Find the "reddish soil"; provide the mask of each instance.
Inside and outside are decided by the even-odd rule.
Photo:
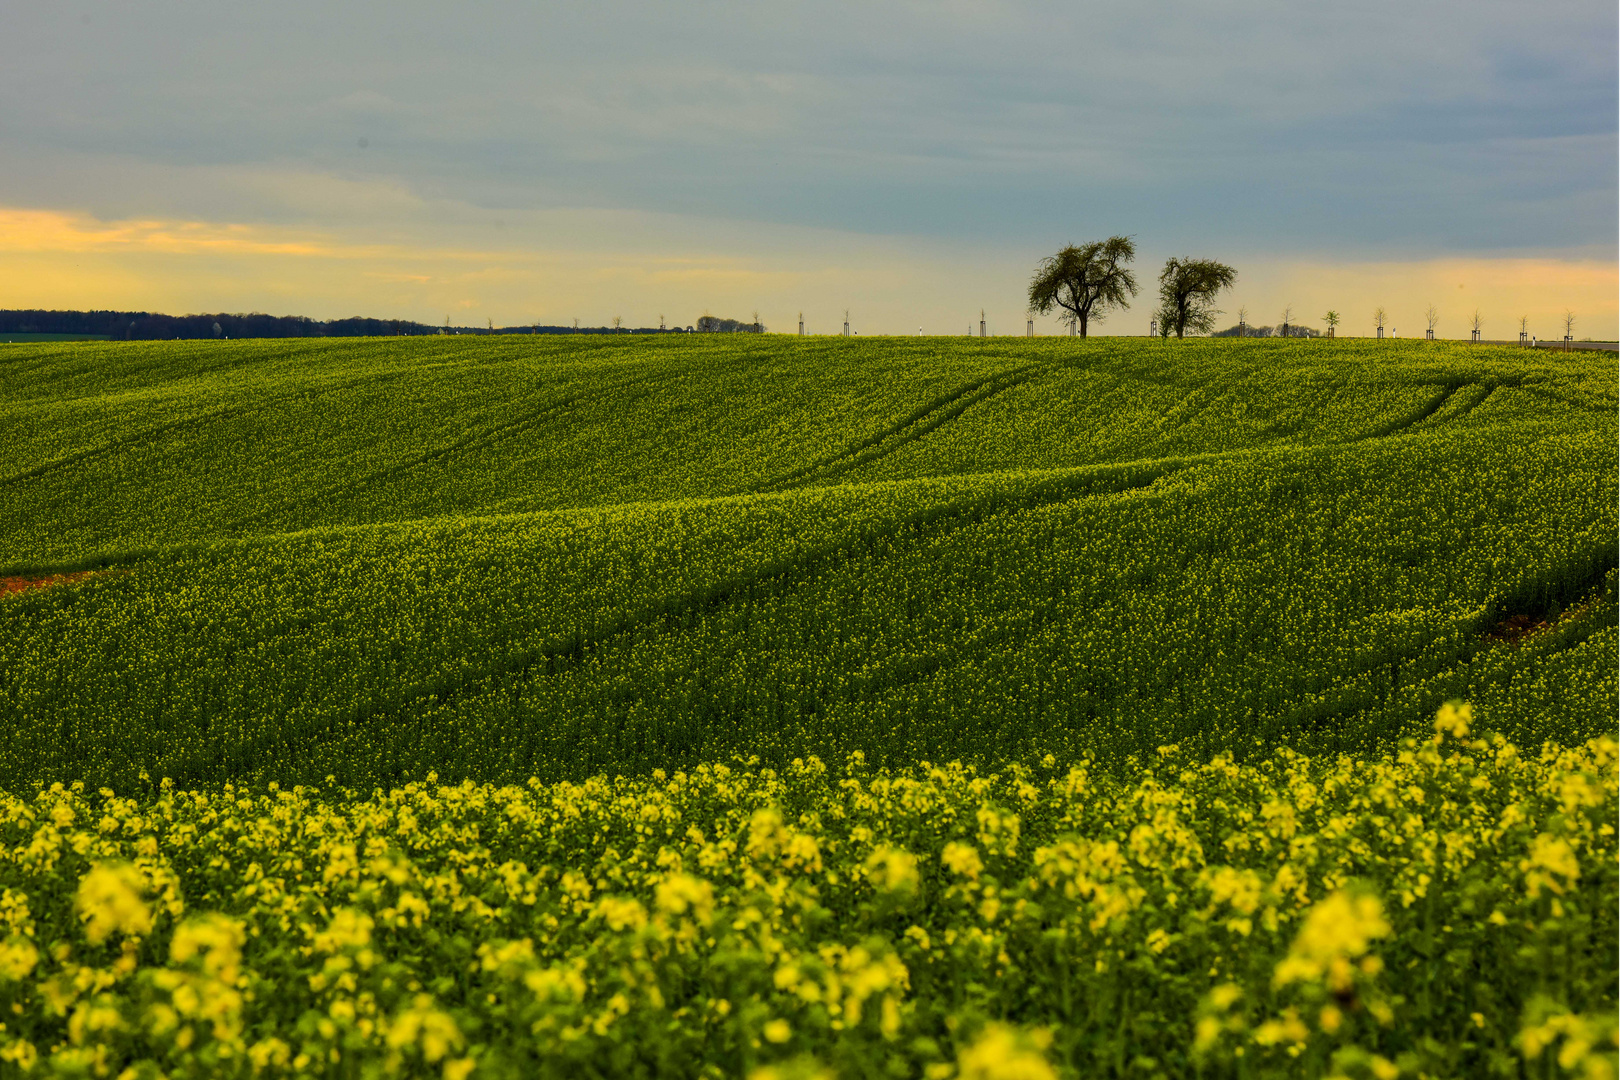
[[[1561,623],[1584,614],[1603,602],[1603,595],[1599,593],[1574,606],[1564,610],[1558,617],[1552,619],[1524,614],[1509,615],[1481,635],[1485,640],[1494,644],[1517,645],[1525,640],[1551,629]]]
[[[93,570],[64,574],[50,575],[43,577],[16,576],[0,577],[0,597],[14,595],[33,589],[41,589],[56,585],[75,583],[102,572]]]
[[[1515,614],[1500,621],[1482,635],[1488,642],[1516,644],[1528,637],[1549,629],[1552,625],[1548,620],[1521,614]]]

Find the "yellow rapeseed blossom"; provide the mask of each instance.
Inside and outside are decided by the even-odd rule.
[[[1058,1073],[1047,1060],[1045,1052],[1050,1046],[1050,1033],[1043,1030],[1025,1031],[1004,1024],[992,1023],[958,1056],[958,1076],[963,1080],[1058,1080]]]
[[[92,867],[80,881],[76,896],[76,905],[80,918],[85,922],[84,934],[92,944],[99,944],[113,934],[144,935],[151,932],[153,925],[151,909],[143,898],[146,883],[138,870],[125,863],[99,863]]]
[[[140,799],[62,787],[25,799],[0,792],[0,1070],[202,1077],[339,1073],[549,1079],[622,1071],[626,1053],[675,1075],[701,1075],[718,1054],[785,1074],[871,1060],[908,1075],[1085,1075],[1086,1063],[1126,1055],[1139,1071],[1171,1073],[1195,1057],[1207,1074],[1469,1075],[1503,1060],[1595,1077],[1615,1056],[1604,1017],[1617,905],[1615,748],[1611,739],[1524,754],[1472,731],[1369,758],[1278,753],[1253,765],[1168,751],[1114,775],[1089,765],[987,773],[957,762],[886,772],[855,762],[844,776],[808,760],[780,773],[746,761],[651,777],[517,785],[421,782],[371,794],[234,786],[201,793],[161,784]],[[1062,1048],[985,1023],[1000,1014],[1055,1031]],[[1474,992],[1479,957],[1490,957],[1499,983],[1488,998]],[[1411,972],[1422,970],[1428,1012],[1414,1020]],[[1467,1039],[1434,1049],[1434,1030],[1466,1031]]]
[[[941,854],[941,863],[954,873],[976,881],[984,867],[977,851],[973,846],[952,841],[945,844]]]
[[[1537,897],[1546,889],[1560,896],[1580,877],[1580,865],[1573,849],[1565,838],[1542,833],[1531,842],[1529,855],[1518,864],[1525,877],[1525,886],[1530,896]]]
[[[866,875],[873,887],[881,892],[909,894],[915,892],[919,883],[917,858],[903,849],[884,846],[875,849],[863,864]]]
[[[1325,981],[1334,992],[1348,990],[1352,981],[1351,961],[1365,955],[1374,940],[1392,933],[1378,898],[1368,892],[1340,889],[1329,895],[1310,910],[1286,957],[1276,966],[1272,984],[1281,987],[1297,981]]]

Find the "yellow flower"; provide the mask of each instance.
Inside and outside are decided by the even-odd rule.
[[[634,899],[609,896],[601,899],[595,907],[595,913],[614,931],[638,930],[647,924],[647,912],[641,903]]]
[[[313,946],[319,952],[336,953],[346,948],[360,948],[370,945],[374,923],[369,915],[347,907],[334,912],[326,930],[313,935]]]
[[[75,903],[80,917],[86,923],[85,932],[90,943],[99,944],[112,934],[143,935],[152,930],[152,913],[142,896],[145,890],[145,880],[134,867],[121,863],[98,863],[80,880]]]
[[[944,847],[941,854],[941,863],[954,873],[975,881],[984,868],[977,849],[971,845],[954,842],[948,842]]]
[[[1348,962],[1366,953],[1373,939],[1387,936],[1391,931],[1377,897],[1365,892],[1357,893],[1340,889],[1316,904],[1308,914],[1286,957],[1275,968],[1273,983],[1278,987],[1301,981],[1319,981],[1326,977],[1330,988],[1337,992],[1348,989],[1354,979]]]
[[[0,979],[8,981],[17,981],[26,978],[32,971],[38,962],[39,956],[38,950],[31,941],[20,936],[14,936],[0,944]]]
[[[1255,1031],[1255,1041],[1262,1046],[1271,1046],[1285,1043],[1304,1044],[1309,1038],[1309,1030],[1300,1019],[1296,1010],[1290,1007],[1279,1017],[1261,1024]]]
[[[1050,1044],[1050,1034],[1042,1030],[1025,1032],[1004,1024],[992,1023],[958,1057],[959,1077],[963,1080],[1057,1080],[1058,1074],[1047,1060],[1044,1052]]]
[[[786,1020],[778,1018],[767,1023],[763,1029],[763,1034],[767,1041],[778,1044],[787,1042],[792,1036],[792,1028]]]
[[[1440,736],[1448,735],[1459,740],[1466,738],[1469,732],[1472,718],[1472,708],[1469,702],[1447,702],[1439,709],[1434,722],[1434,729]]]
[[[919,882],[917,858],[904,850],[887,847],[879,847],[873,851],[864,864],[868,880],[881,892],[910,894],[915,891]]]
[[[202,971],[212,977],[234,984],[238,976],[240,949],[245,939],[243,928],[239,922],[222,914],[211,913],[187,919],[176,931],[170,947],[171,960],[177,964],[184,964],[200,956]]]
[[[1615,1074],[1611,1055],[1617,1044],[1617,1020],[1612,1014],[1574,1014],[1563,1005],[1545,996],[1537,995],[1526,1010],[1529,1020],[1522,1028],[1516,1040],[1528,1060],[1537,1060],[1552,1046],[1562,1040],[1557,1057],[1558,1064],[1564,1071],[1583,1073],[1589,1077],[1611,1077]]]
[[[661,912],[670,915],[689,915],[700,926],[708,926],[712,921],[715,903],[713,889],[709,882],[683,873],[676,873],[670,875],[657,885],[655,892],[657,909]]]
[[[398,1014],[387,1030],[386,1041],[389,1047],[396,1050],[411,1046],[418,1046],[424,1060],[430,1063],[437,1062],[452,1050],[462,1045],[463,1038],[453,1018],[433,1006],[432,998],[421,993],[415,997],[412,1004]]]
[[[1525,873],[1526,887],[1530,897],[1539,897],[1544,888],[1563,896],[1567,884],[1572,883],[1580,877],[1579,862],[1572,848],[1566,840],[1542,832],[1532,842],[1528,858],[1520,861],[1520,870]]]
[[[748,1080],[837,1080],[837,1074],[822,1065],[812,1057],[802,1055],[787,1062],[766,1066],[752,1070],[748,1075]]]

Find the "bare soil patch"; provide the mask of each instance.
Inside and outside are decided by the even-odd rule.
[[[1548,612],[1539,614],[1517,613],[1506,616],[1481,634],[1482,638],[1492,644],[1516,645],[1550,630],[1563,623],[1586,614],[1604,602],[1604,595],[1601,591],[1577,604],[1573,605],[1559,613]]]
[[[1553,624],[1545,618],[1522,614],[1513,614],[1501,620],[1483,634],[1484,639],[1493,643],[1516,644],[1529,637],[1549,629]]]
[[[34,589],[41,589],[63,584],[71,584],[106,572],[95,570],[89,570],[71,573],[42,576],[8,576],[0,577],[0,598],[22,593]]]

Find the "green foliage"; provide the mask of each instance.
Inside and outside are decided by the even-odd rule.
[[[1128,265],[1135,257],[1134,243],[1128,237],[1116,236],[1104,241],[1095,241],[1080,246],[1068,245],[1041,263],[1029,286],[1028,303],[1031,311],[1045,315],[1055,307],[1064,310],[1064,321],[1075,327],[1080,337],[1087,337],[1089,322],[1102,320],[1111,308],[1125,309],[1138,290],[1136,279]]]
[[[1235,268],[1210,260],[1171,257],[1166,263],[1160,277],[1160,306],[1157,318],[1166,335],[1173,330],[1178,340],[1188,333],[1207,333],[1215,327],[1215,316],[1220,312],[1214,305],[1215,297],[1234,283],[1236,276]]]
[[[517,337],[12,346],[0,355],[0,573],[52,582],[0,596],[0,1071],[62,1076],[588,1076],[929,1077],[1613,1075],[1615,1031],[1616,396],[1612,365],[1587,355],[1364,340],[865,340],[728,335],[640,340]]]
[[[1606,731],[1614,713],[1614,600],[1598,588],[1615,561],[1613,389],[1599,363],[1526,364],[1520,352],[1313,342],[1193,342],[1163,353],[1117,342],[987,342],[941,355],[938,343],[757,338],[699,343],[406,342],[174,346],[36,351],[5,366],[10,559],[50,570],[103,565],[111,572],[0,601],[0,785],[75,778],[127,788],[143,770],[191,784],[243,781],[393,783],[426,775],[503,781],[644,772],[751,754],[777,766],[807,754],[838,761],[857,750],[886,767],[950,757],[980,763],[1087,754],[1110,766],[1172,741],[1200,754],[1372,750],[1408,732],[1446,698],[1469,695],[1492,727],[1531,744]],[[1483,636],[1502,617],[1577,605],[1574,615],[1517,646]]]

